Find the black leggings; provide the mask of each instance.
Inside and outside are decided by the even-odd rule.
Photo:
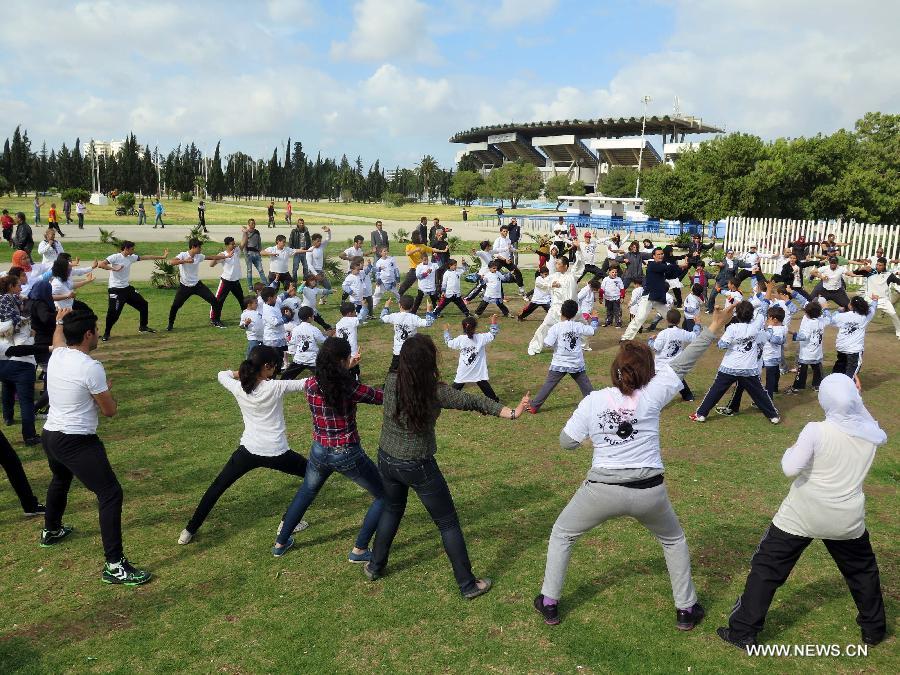
[[[286,380],[294,380],[302,373],[304,369],[311,371],[311,375],[315,377],[316,371],[316,367],[313,365],[304,364],[296,362],[293,362],[282,372],[281,379]]]
[[[521,272],[515,264],[499,259],[495,259],[498,271],[504,269],[509,270],[512,275],[517,287],[522,288],[523,286],[523,280]]]
[[[520,321],[526,318],[538,308],[543,308],[546,314],[548,313],[550,308],[550,303],[537,303],[529,302],[522,311],[519,316]]]
[[[89,490],[95,494],[98,500],[100,528],[106,562],[117,563],[123,558],[121,526],[121,516],[123,497],[122,489],[110,464],[103,444],[97,435],[76,435],[44,430],[41,439],[52,475],[47,494],[45,528],[52,531],[58,530],[61,526],[67,503],[67,496],[74,476]]]
[[[16,493],[24,512],[33,514],[38,504],[38,499],[34,494],[20,460],[15,451],[4,434],[0,431],[0,465],[5,471],[11,485]]]
[[[499,402],[499,398],[498,397],[492,388],[488,380],[482,380],[475,383],[486,397],[492,400]],[[458,390],[462,390],[466,383],[453,382],[452,388]]]
[[[485,289],[486,285],[483,279],[479,278],[474,287],[473,287],[465,298],[469,302],[473,300]]]
[[[407,273],[397,290],[399,295],[403,295],[416,281],[416,275],[415,268],[411,268]]]
[[[385,488],[384,507],[378,524],[370,570],[380,575],[387,565],[390,550],[406,508],[409,488],[414,490],[439,530],[443,545],[451,564],[456,581],[462,593],[474,591],[477,587],[477,580],[472,572],[471,565],[457,512],[446,481],[434,457],[416,460],[402,460],[388,455],[379,448],[378,459],[379,470]]]
[[[475,312],[475,315],[480,317],[490,303],[483,298]],[[509,311],[508,307],[504,304],[502,300],[492,301],[501,311],[504,317],[509,315]]]
[[[140,317],[140,328],[147,327],[149,312],[148,302],[137,292],[133,286],[130,285],[123,288],[108,288],[108,306],[106,318],[105,335],[109,336],[113,327],[120,317],[120,316],[126,304],[138,310]]]
[[[861,368],[862,362],[862,353],[851,353],[837,352],[836,360],[831,373],[840,373],[852,378],[858,374]]]
[[[242,445],[235,451],[206,491],[186,527],[191,534],[196,533],[220,497],[230,486],[247,473],[258,468],[267,468],[303,478],[305,473],[307,461],[303,456],[291,450],[276,456],[264,456],[252,454]]]
[[[433,308],[437,306],[439,295],[435,292],[431,292],[425,293],[420,290],[417,293],[411,312],[415,315],[418,311],[422,301],[426,295],[430,298],[432,307]]]
[[[448,304],[454,304],[464,316],[469,316],[470,312],[459,296],[450,297],[444,296],[440,301],[434,311],[435,316],[439,316],[441,312],[445,309]]]
[[[197,295],[207,302],[214,310],[218,304],[215,297],[207,286],[201,281],[193,286],[186,286],[180,283],[178,288],[169,313],[168,325],[173,326],[177,314],[182,305],[192,296]]]

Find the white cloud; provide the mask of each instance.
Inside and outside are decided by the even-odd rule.
[[[437,64],[440,60],[436,45],[429,36],[427,18],[427,7],[418,0],[362,0],[354,6],[354,27],[346,42],[332,42],[330,53],[333,59],[379,62],[397,59]]]
[[[491,22],[496,24],[511,25],[543,18],[555,10],[558,4],[558,0],[501,0],[499,7],[486,11]]]
[[[312,25],[320,18],[318,8],[313,0],[267,0],[266,6],[270,18],[277,22],[292,23],[297,25],[306,27]]]

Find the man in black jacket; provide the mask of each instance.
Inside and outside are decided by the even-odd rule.
[[[382,221],[378,220],[375,224],[375,230],[372,231],[370,237],[372,249],[374,249],[376,258],[379,258],[382,250],[387,249],[389,250],[389,240],[387,232],[383,230],[383,226]]]
[[[299,249],[304,251],[311,248],[311,236],[305,225],[304,218],[298,218],[294,228],[290,231],[288,244],[288,248]],[[306,259],[306,255],[297,255],[293,257],[293,264],[292,275],[294,280],[298,279],[297,272],[301,263],[303,267],[303,279],[308,275]]]
[[[715,246],[716,239],[714,235],[711,242],[703,245],[700,234],[692,234],[691,240],[687,246],[678,246],[678,248],[687,249],[687,256],[688,268],[697,266],[697,264],[702,258],[703,253],[710,250]]]
[[[31,226],[27,222],[24,212],[18,212],[16,215],[17,222],[15,232],[12,238],[13,249],[26,251],[31,259],[32,252],[34,245],[32,230]]]
[[[683,270],[687,269],[687,260],[681,260],[677,263],[663,262],[664,253],[662,248],[656,247],[653,252],[653,259],[647,262],[643,295],[640,299],[637,311],[622,336],[621,341],[630,340],[634,338],[648,316],[657,314],[665,316],[668,309],[666,302],[666,294],[669,288],[668,280],[679,278]]]

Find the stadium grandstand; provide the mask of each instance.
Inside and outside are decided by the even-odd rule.
[[[466,146],[456,156],[457,163],[464,155],[475,159],[484,174],[508,161],[525,160],[540,168],[545,179],[558,174],[569,175],[572,181],[581,180],[592,192],[599,176],[616,165],[645,169],[663,162],[673,162],[678,155],[696,144],[686,141],[687,136],[723,133],[723,129],[705,123],[699,118],[691,116],[666,116],[620,118],[514,123],[478,127],[457,133],[449,141]],[[661,136],[662,155],[651,143],[648,137]]]

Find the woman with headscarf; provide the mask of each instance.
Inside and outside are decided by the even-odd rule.
[[[842,374],[832,374],[822,380],[818,394],[819,403],[825,413],[825,421],[807,423],[793,446],[782,457],[782,469],[787,476],[796,478],[751,559],[751,568],[745,587],[730,616],[728,626],[716,630],[722,639],[741,648],[755,644],[776,591],[787,579],[800,556],[813,539],[821,539],[844,577],[858,609],[857,623],[861,626],[863,644],[876,645],[885,638],[886,622],[878,568],[864,520],[865,498],[862,485],[875,457],[876,448],[886,442],[887,436],[865,407],[853,380]]]

